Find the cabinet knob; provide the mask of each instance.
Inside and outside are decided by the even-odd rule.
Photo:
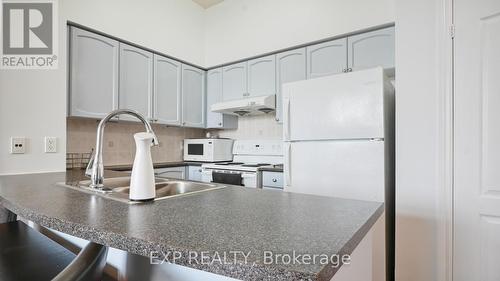
[[[348,68],[347,71],[348,72],[352,72],[354,70],[352,68]]]
[[[220,126],[222,126],[222,123],[220,122],[217,124]]]
[[[277,179],[272,179],[272,181],[276,183],[277,181]]]

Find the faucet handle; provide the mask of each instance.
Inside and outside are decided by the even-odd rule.
[[[85,175],[90,177],[92,174],[92,168],[95,161],[95,151],[93,148],[92,150],[90,159],[86,168]]]

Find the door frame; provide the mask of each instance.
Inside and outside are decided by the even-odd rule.
[[[440,93],[438,106],[440,114],[438,122],[439,133],[438,153],[437,158],[439,170],[438,173],[438,187],[442,187],[438,190],[437,205],[437,235],[436,266],[437,280],[453,281],[453,255],[454,231],[453,227],[454,217],[454,81],[454,31],[454,0],[441,0],[436,3],[437,7],[436,22],[436,39],[437,44],[436,48],[438,75],[437,79],[438,83],[438,93]]]

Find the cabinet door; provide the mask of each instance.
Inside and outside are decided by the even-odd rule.
[[[121,109],[132,109],[137,111],[146,118],[152,118],[152,112],[151,108],[152,102],[153,63],[153,54],[138,48],[126,44],[120,43],[120,81],[119,104]],[[124,115],[119,117],[122,119],[135,121],[138,119]]]
[[[201,166],[188,166],[188,180],[195,181],[202,181],[202,170]]]
[[[182,107],[181,100],[182,102],[181,93],[181,64],[178,62],[158,55],[154,55],[154,102],[153,106],[154,112],[154,119],[156,123],[171,125],[181,125],[181,113]]]
[[[109,112],[118,108],[118,87],[119,45],[118,41],[114,40],[86,31],[77,28],[71,27],[71,38],[70,63],[71,67],[70,80],[70,116],[76,116],[98,118],[102,118]]]
[[[252,60],[247,62],[247,74],[248,92],[250,96],[255,96],[272,95],[276,94],[276,66],[275,55],[265,57]]]
[[[277,85],[276,108],[276,120],[281,123],[283,122],[282,117],[283,112],[282,97],[282,85],[285,83],[297,81],[306,79],[306,53],[305,48],[302,48],[281,53],[277,55]]]
[[[207,72],[207,106],[206,110],[207,120],[207,128],[233,129],[237,128],[237,123],[238,117],[230,115],[213,112],[211,110],[211,105],[222,101],[222,80],[222,68],[217,68]]]
[[[345,38],[335,40],[306,47],[307,57],[307,78],[309,79],[317,77],[326,76],[343,72],[347,67],[347,39]]]
[[[225,101],[229,100],[240,99],[249,95],[247,89],[247,65],[246,61],[241,63],[235,64],[229,66],[223,67],[223,100]]]
[[[190,127],[205,128],[205,90],[204,92],[205,76],[204,71],[193,67],[182,64],[182,102],[183,108],[182,112],[183,120],[183,126]]]
[[[380,66],[387,69],[390,68],[394,68],[395,64],[395,40],[394,27],[391,27],[348,37],[348,67],[355,70]]]

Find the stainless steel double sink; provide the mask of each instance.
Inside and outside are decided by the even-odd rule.
[[[90,180],[86,180],[67,183],[58,183],[58,185],[70,188],[84,192],[97,195],[105,198],[130,204],[137,204],[144,203],[144,201],[133,201],[129,199],[130,183],[130,177],[125,177],[104,178],[104,188],[100,189],[90,188]],[[156,201],[174,197],[182,196],[224,188],[225,186],[221,185],[173,179],[159,178],[155,179],[156,196],[153,201]]]

